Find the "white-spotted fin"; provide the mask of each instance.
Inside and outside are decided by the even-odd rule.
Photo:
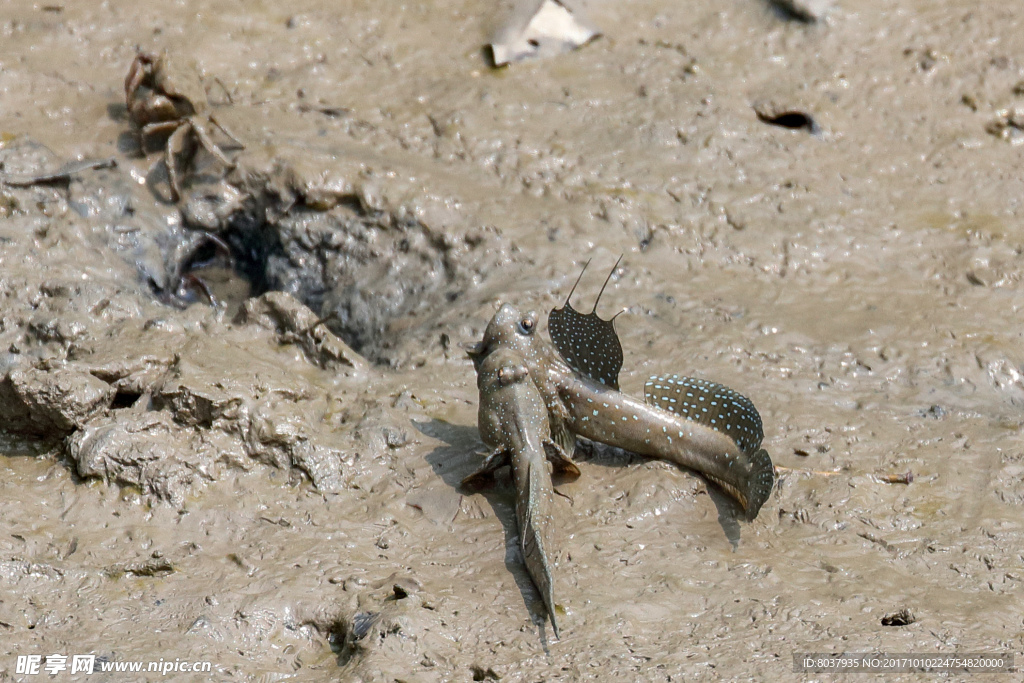
[[[602,320],[596,313],[597,305],[610,278],[619,265],[620,256],[601,289],[590,314],[582,314],[571,306],[570,299],[589,262],[585,266],[569,294],[563,307],[554,309],[549,313],[548,328],[550,337],[559,354],[573,370],[595,381],[618,390],[618,377],[623,361],[622,349],[613,325],[614,319]]]
[[[645,402],[703,424],[730,437],[744,453],[752,454],[760,447],[763,437],[763,428],[760,416],[753,404],[748,398],[720,384],[705,380],[674,375],[652,376],[645,385]]]

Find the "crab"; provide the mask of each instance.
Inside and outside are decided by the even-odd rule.
[[[197,141],[208,153],[230,169],[235,165],[212,139],[209,128],[214,125],[239,148],[244,148],[243,144],[208,111],[207,95],[198,73],[176,67],[165,50],[160,55],[139,51],[132,63],[125,80],[126,105],[130,119],[138,131],[143,150],[149,138],[166,134],[165,160],[173,201],[181,197],[179,156],[184,167],[190,164],[195,154]]]

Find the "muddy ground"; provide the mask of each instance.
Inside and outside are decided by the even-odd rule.
[[[17,655],[95,654],[104,661],[207,660],[220,680],[799,680],[794,652],[1023,652],[1024,342],[1020,331],[1024,293],[1024,17],[1006,2],[836,2],[822,22],[796,22],[759,1],[595,3],[590,14],[605,36],[571,55],[492,71],[481,48],[493,26],[490,2],[422,3],[14,3],[0,16],[0,297],[0,412],[4,421],[0,485],[0,680],[40,680],[15,673]],[[767,447],[781,470],[776,492],[755,521],[746,524],[726,497],[691,472],[597,447],[555,500],[560,539],[556,583],[561,641],[533,624],[539,601],[520,562],[509,486],[469,497],[456,484],[480,462],[473,369],[457,344],[478,338],[500,300],[545,311],[565,297],[586,258],[595,261],[576,294],[585,305],[620,252],[625,257],[600,305],[616,322],[626,352],[622,388],[639,393],[648,374],[676,372],[718,380],[751,397],[763,415]],[[211,109],[246,147],[212,134],[236,165],[229,170],[200,150],[179,202],[172,202],[159,143],[141,149],[125,108],[123,80],[139,46],[202,73]],[[30,181],[80,159],[117,162],[43,182]],[[330,331],[311,324],[331,312]]]

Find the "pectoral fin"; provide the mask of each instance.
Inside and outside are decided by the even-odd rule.
[[[571,460],[572,456],[575,452],[576,440],[575,434],[568,428],[567,421],[563,416],[552,411],[549,411],[549,422],[551,434],[551,442],[560,450],[561,455],[557,460],[567,459]],[[555,463],[555,458],[551,460]]]
[[[493,473],[500,467],[510,464],[511,452],[507,449],[496,449],[487,457],[482,465],[472,473],[462,479],[461,484],[465,488],[476,489],[482,488],[490,483],[493,477]]]
[[[551,440],[544,440],[543,445],[547,458],[552,464],[554,471],[562,475],[575,479],[581,475],[580,471],[572,459],[566,453],[559,444]]]

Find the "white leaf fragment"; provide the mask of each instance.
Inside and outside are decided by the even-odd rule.
[[[495,66],[500,66],[528,59],[549,57],[569,51],[585,44],[600,34],[583,15],[581,9],[570,7],[557,0],[515,0],[509,10],[508,17],[496,32],[490,44]]]

